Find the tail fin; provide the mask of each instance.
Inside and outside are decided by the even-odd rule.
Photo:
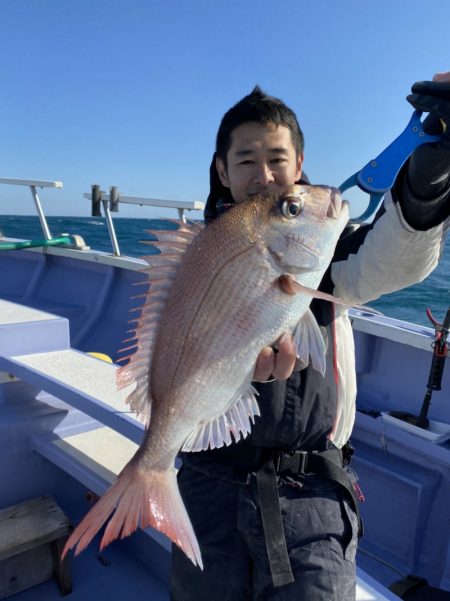
[[[63,551],[62,558],[74,546],[76,555],[86,548],[92,539],[112,514],[112,517],[105,530],[100,546],[101,550],[117,538],[123,538],[131,534],[139,527],[144,528],[151,526],[163,533],[182,549],[193,563],[203,569],[199,546],[189,518],[179,492],[176,479],[176,472],[174,468],[166,472],[145,471],[132,464],[128,464],[118,479],[83,519],[70,536]]]

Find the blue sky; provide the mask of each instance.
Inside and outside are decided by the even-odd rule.
[[[208,171],[218,124],[224,112],[256,85],[281,98],[296,111],[306,137],[305,170],[313,182],[337,185],[375,156],[403,129],[412,111],[404,98],[415,80],[430,79],[436,71],[450,70],[449,0],[366,0],[45,0],[0,0],[0,177],[63,180],[65,189],[43,192],[42,199],[48,215],[89,215],[89,203],[82,197],[94,182],[106,189],[115,184],[123,194],[185,200],[204,200],[208,192]],[[25,189],[15,190],[0,185],[0,214],[33,214],[31,197]],[[120,216],[156,216],[154,210],[123,206]],[[359,200],[355,198],[353,214],[361,213]]]

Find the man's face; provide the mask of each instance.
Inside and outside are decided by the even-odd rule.
[[[292,185],[301,177],[302,169],[303,155],[297,157],[289,129],[285,125],[263,124],[255,122],[246,122],[234,129],[231,134],[231,145],[227,154],[227,169],[221,159],[217,158],[216,165],[222,184],[230,189],[231,194],[235,202],[241,202],[257,194],[262,194],[276,190],[276,186],[287,186]]]

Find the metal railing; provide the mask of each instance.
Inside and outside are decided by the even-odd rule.
[[[63,183],[59,181],[30,180],[20,179],[0,178],[0,184],[17,185],[29,187],[31,192],[41,226],[44,236],[47,241],[52,240],[52,237],[46,220],[38,194],[36,188],[63,188]]]
[[[204,210],[204,203],[197,201],[178,201],[139,197],[122,195],[115,186],[110,187],[109,193],[101,190],[99,185],[92,185],[91,193],[85,193],[84,197],[91,201],[92,205],[91,214],[94,218],[101,216],[101,206],[103,206],[103,211],[107,224],[114,255],[120,257],[120,251],[118,242],[111,213],[119,211],[119,203],[175,209],[178,211],[180,221],[185,221],[185,216],[183,212],[193,210]]]
[[[205,203],[197,201],[177,201],[138,197],[126,196],[119,193],[117,187],[111,186],[109,193],[102,191],[98,185],[92,185],[92,193],[85,193],[84,197],[92,201],[92,216],[101,217],[101,209],[102,205],[107,225],[114,255],[120,257],[120,250],[111,213],[119,211],[119,203],[175,209],[179,215],[180,221],[185,221],[184,211],[203,210]],[[30,189],[40,223],[46,241],[53,240],[36,188],[63,188],[63,183],[59,181],[51,181],[22,179],[0,178],[0,184],[20,186],[26,186]],[[82,244],[75,244],[75,248],[87,248]]]

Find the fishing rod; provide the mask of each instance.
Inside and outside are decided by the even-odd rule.
[[[425,397],[418,417],[404,411],[390,411],[389,415],[415,426],[425,429],[429,428],[429,421],[427,417],[431,401],[433,391],[438,391],[442,389],[441,384],[445,362],[449,350],[450,322],[450,306],[442,324],[438,323],[431,313],[430,309],[426,309],[427,315],[435,329],[435,341],[432,343],[433,353]]]
[[[417,420],[417,426],[424,429],[428,429],[429,421],[427,417],[431,401],[432,392],[441,390],[441,384],[444,367],[449,348],[449,344],[448,340],[450,333],[450,306],[442,324],[439,324],[434,318],[429,309],[427,309],[427,315],[434,326],[436,338],[433,344],[433,353],[426,393],[419,416]]]

